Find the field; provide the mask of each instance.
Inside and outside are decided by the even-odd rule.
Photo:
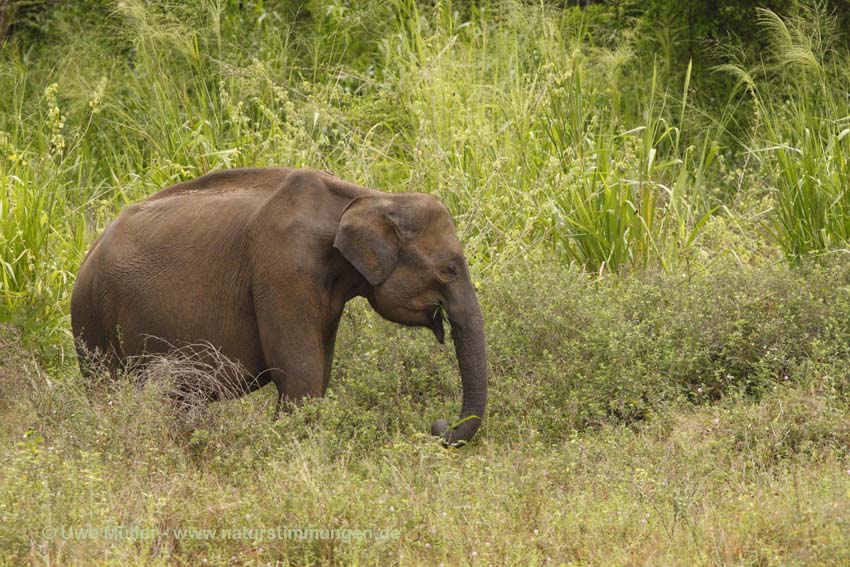
[[[842,21],[828,3],[790,3],[775,11],[738,4],[742,33],[693,40],[669,14],[628,2],[572,8],[561,3],[368,1],[363,3],[243,1],[165,2],[88,0],[74,3],[21,2],[0,51],[0,565],[850,565],[850,188],[850,52]],[[438,196],[453,213],[485,313],[491,374],[486,424],[467,447],[445,450],[427,432],[433,419],[457,415],[461,392],[454,352],[423,331],[385,322],[360,299],[345,308],[329,394],[273,421],[275,394],[269,387],[244,398],[178,411],[167,393],[179,359],[165,361],[139,380],[83,380],[76,365],[68,311],[75,273],[93,239],[122,208],[168,185],[217,169],[268,165],[311,166],[384,191],[421,191]]]

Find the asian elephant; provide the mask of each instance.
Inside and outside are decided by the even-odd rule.
[[[458,425],[453,429],[445,419],[436,420],[431,428],[448,446],[468,441],[479,428],[486,408],[488,375],[484,324],[474,288],[449,211],[434,197],[419,193],[386,193],[356,185],[325,172],[306,169],[270,168],[225,170],[165,188],[148,199],[127,207],[96,240],[81,266],[72,294],[71,315],[81,369],[86,373],[96,352],[114,372],[129,360],[153,353],[165,353],[176,346],[207,342],[245,369],[239,379],[247,392],[274,381],[281,402],[299,403],[306,396],[322,396],[328,386],[338,324],[346,301],[362,295],[383,318],[405,325],[429,327],[441,343],[444,339],[442,312],[448,315],[463,387],[463,402]]]

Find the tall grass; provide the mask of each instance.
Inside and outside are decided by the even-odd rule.
[[[688,103],[690,70],[674,96],[669,78],[661,78],[650,60],[651,81],[633,71],[647,65],[634,54],[626,40],[614,50],[586,45],[587,24],[579,11],[559,13],[515,7],[506,11],[502,25],[492,25],[489,12],[479,14],[480,20],[448,25],[438,10],[432,22],[418,17],[415,31],[405,28],[402,55],[414,64],[400,64],[402,89],[416,120],[410,134],[415,184],[435,189],[455,210],[472,212],[466,223],[481,255],[490,259],[519,241],[528,246],[547,242],[568,262],[575,262],[593,271],[653,267],[673,267],[680,251],[691,245],[709,210],[694,172],[694,158],[706,169],[706,153],[717,146],[713,137],[691,140],[682,131],[684,117],[692,112]],[[702,146],[702,155],[687,144],[694,141]],[[624,101],[622,91],[640,93]]]
[[[769,46],[761,61],[749,67],[743,62],[721,66],[739,77],[739,84],[751,99],[757,116],[748,144],[751,152],[757,155],[772,189],[773,213],[766,224],[767,232],[791,262],[796,263],[814,255],[846,249],[850,232],[850,171],[850,138],[850,100],[847,95],[849,50],[837,42],[837,18],[827,11],[823,3],[804,4],[799,12],[791,16],[782,16],[765,9],[759,10],[759,22]]]
[[[681,74],[626,32],[602,33],[606,22],[595,11],[506,2],[460,9],[445,1],[428,8],[407,0],[351,6],[310,4],[301,10],[271,9],[260,2],[210,2],[171,5],[125,0],[113,4],[106,20],[59,21],[44,43],[32,46],[11,40],[0,56],[0,134],[0,300],[9,316],[37,310],[59,330],[74,272],[94,234],[125,206],[167,185],[219,168],[270,165],[314,166],[383,190],[424,191],[440,196],[455,215],[470,258],[481,278],[492,278],[536,248],[546,248],[562,260],[595,272],[663,269],[675,272],[701,248],[699,235],[718,210],[753,234],[751,200],[740,196],[772,188],[766,232],[790,259],[845,246],[850,228],[847,219],[847,53],[830,43],[832,18],[815,7],[790,17],[761,11],[771,56],[759,67],[734,59],[719,68],[747,79],[725,104],[708,101],[690,64]]]

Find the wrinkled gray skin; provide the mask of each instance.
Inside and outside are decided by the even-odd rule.
[[[243,365],[245,373],[232,379],[248,392],[273,380],[283,401],[298,403],[307,396],[322,396],[328,386],[337,328],[346,301],[363,295],[383,318],[405,325],[429,327],[441,343],[445,339],[439,305],[449,318],[463,386],[461,419],[476,415],[450,430],[447,420],[436,420],[431,431],[449,445],[470,440],[478,429],[486,408],[488,371],[482,315],[449,211],[436,198],[420,193],[389,194],[358,186],[323,172],[304,169],[271,168],[221,171],[170,187],[124,210],[96,241],[80,269],[72,297],[72,323],[82,370],[89,370],[93,352],[114,371],[132,357],[165,352],[177,346],[207,342]]]

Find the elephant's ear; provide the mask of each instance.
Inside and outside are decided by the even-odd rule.
[[[391,205],[378,197],[359,197],[350,203],[342,214],[333,245],[373,286],[378,285],[387,279],[395,268],[398,258],[400,243],[400,233],[398,227],[392,218]]]

